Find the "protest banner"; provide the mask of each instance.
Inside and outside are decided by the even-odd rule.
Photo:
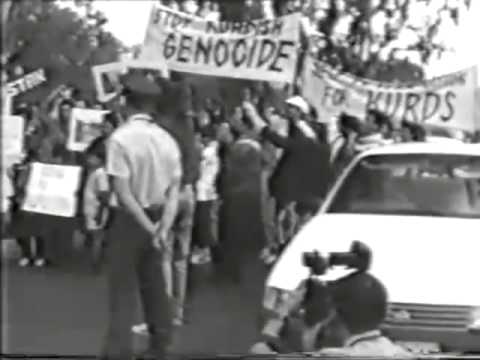
[[[302,92],[304,96],[316,109],[321,121],[329,121],[343,111],[364,120],[367,109],[375,109],[385,113],[397,124],[403,120],[418,123],[425,123],[468,131],[472,131],[475,127],[474,120],[475,102],[476,68],[471,68],[408,86],[383,83],[355,77],[335,70],[326,64],[307,55],[301,81]]]
[[[241,22],[220,22],[208,21],[193,15],[173,10],[161,5],[154,5],[151,14],[144,43],[138,59],[166,61],[169,70],[206,75],[263,81],[270,81],[292,83],[294,80],[299,46],[300,32],[300,14],[291,14],[271,20],[267,19]]]
[[[13,97],[25,92],[38,86],[47,81],[46,75],[44,69],[37,69],[37,70],[25,75],[20,78],[10,82],[6,85],[8,94]]]
[[[104,115],[109,112],[104,110],[73,108],[71,114],[67,147],[70,150],[79,152],[84,151],[93,140],[102,134]]]
[[[23,156],[24,131],[25,123],[23,116],[2,115],[2,132],[1,137],[2,165],[6,168],[19,161]]]
[[[34,162],[32,163],[26,190],[26,196],[22,206],[23,211],[65,217],[74,217],[76,213],[77,203],[77,198],[76,194],[80,185],[81,171],[81,167],[76,166],[53,165]]]

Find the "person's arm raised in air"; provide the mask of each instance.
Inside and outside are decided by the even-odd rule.
[[[61,93],[66,89],[66,85],[60,85],[51,92],[46,99],[46,100],[41,103],[40,110],[41,113],[46,115],[53,116],[57,116],[58,114],[58,109],[59,105],[62,100]]]
[[[248,102],[244,102],[243,105],[244,110],[249,119],[252,121],[256,129],[262,136],[264,138],[272,143],[276,146],[285,149],[289,148],[293,146],[293,141],[288,137],[283,136],[272,130],[264,119],[263,120],[252,104]]]
[[[134,196],[131,189],[129,180],[131,175],[125,153],[120,145],[112,139],[109,142],[107,149],[107,164],[106,166],[107,172],[112,178],[112,184],[113,190],[120,204],[137,222],[148,234],[154,236],[156,233],[158,225],[154,224],[147,215],[142,207],[138,202]]]

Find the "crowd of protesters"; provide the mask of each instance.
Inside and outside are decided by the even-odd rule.
[[[365,122],[347,114],[339,114],[335,130],[322,119],[318,119],[314,109],[300,95],[289,98],[282,108],[276,108],[252,88],[246,88],[236,106],[227,110],[220,99],[206,99],[200,108],[189,107],[172,121],[167,122],[163,125],[178,138],[189,140],[182,142],[185,181],[191,188],[180,208],[177,231],[179,237],[194,238],[191,259],[194,264],[208,262],[215,256],[220,238],[231,242],[230,252],[239,255],[242,251],[235,246],[244,246],[245,239],[260,238],[259,244],[265,247],[262,253],[265,261],[270,262],[302,223],[317,209],[335,173],[345,166],[357,153],[372,146],[402,141],[426,141],[427,129],[404,121],[398,130],[386,115],[374,110],[369,111]],[[41,104],[17,104],[14,113],[25,117],[25,158],[6,171],[14,189],[11,205],[13,232],[22,250],[21,266],[32,264],[43,267],[47,261],[46,247],[54,247],[52,238],[59,238],[58,243],[72,238],[75,225],[49,226],[22,220],[28,215],[22,213],[20,207],[25,195],[29,166],[33,162],[67,165],[80,165],[85,169],[79,199],[80,228],[94,251],[95,264],[101,255],[100,232],[106,225],[110,203],[108,181],[104,168],[106,157],[105,141],[123,122],[124,117],[116,109],[106,114],[101,137],[93,142],[83,153],[68,150],[67,143],[71,110],[75,107],[106,109],[104,104],[87,102],[79,98],[73,87],[63,86],[57,89]],[[256,229],[249,217],[262,219],[261,229]],[[239,270],[229,261],[230,272],[234,278]],[[239,218],[230,212],[237,212],[239,203],[246,207],[238,212],[244,215]],[[253,233],[245,236],[246,228]],[[32,252],[32,243],[37,252]],[[235,204],[231,210],[230,202]]]
[[[135,87],[140,97],[158,96],[159,100],[147,117],[175,139],[181,153],[182,177],[161,263],[166,295],[174,300],[173,325],[182,325],[185,320],[184,308],[188,297],[189,273],[199,266],[213,262],[217,273],[234,285],[247,281],[244,270],[252,258],[269,265],[273,264],[283,249],[298,231],[318,210],[336,176],[357,154],[370,148],[394,143],[431,141],[434,130],[404,120],[398,127],[387,115],[373,109],[368,110],[364,120],[342,112],[334,119],[321,119],[313,106],[300,95],[291,96],[279,104],[270,99],[268,87],[246,86],[234,105],[228,104],[224,98],[200,98],[200,90],[184,82],[162,80],[159,92],[148,93],[149,84],[142,82]],[[113,149],[112,134],[126,143],[128,136],[118,134],[132,129],[122,101],[113,101],[107,104],[88,101],[72,86],[66,85],[56,89],[41,103],[16,103],[12,112],[25,118],[24,159],[2,173],[4,192],[8,201],[2,205],[10,217],[7,228],[8,235],[15,238],[21,250],[19,266],[61,265],[75,238],[81,238],[95,272],[101,271],[105,252],[112,242],[107,230],[116,222],[118,228],[116,237],[132,233],[127,223],[118,224],[118,204],[126,200],[117,198],[111,182]],[[32,162],[82,166],[82,182],[77,194],[78,204],[77,215],[72,219],[29,213],[21,209],[25,194]],[[71,114],[74,108],[106,110],[101,134],[82,152],[70,151],[67,146]],[[164,1],[169,7],[214,20],[222,19],[218,1]],[[249,14],[251,18],[275,16],[271,6],[265,5],[257,10],[253,4],[248,5],[259,14]],[[296,10],[303,2],[287,1],[277,14],[285,14]],[[159,191],[145,184],[137,197],[141,198]],[[162,179],[170,174],[159,160],[155,170]],[[152,332],[144,323],[134,327],[134,331],[144,333]],[[118,263],[116,279],[127,270],[122,264]],[[118,248],[118,253],[125,254],[138,248]],[[479,142],[478,132],[474,137],[459,139]],[[143,177],[146,170],[133,164]],[[128,303],[133,299],[124,295],[121,300]],[[166,217],[151,210],[152,217]],[[117,168],[115,172],[123,176],[124,168]],[[133,103],[145,103],[136,99]]]
[[[122,257],[138,250],[141,257],[145,249],[122,248],[117,238],[134,233],[126,218],[119,223],[118,204],[127,202],[113,191],[111,176],[127,176],[130,171],[113,159],[122,149],[115,150],[113,138],[129,144],[142,143],[140,132],[126,136],[134,127],[131,119],[146,117],[150,125],[142,133],[151,134],[159,127],[174,139],[181,153],[181,177],[175,206],[158,214],[152,209],[151,216],[165,220],[167,211],[171,218],[163,255],[158,271],[163,273],[165,292],[174,303],[173,325],[181,326],[185,321],[185,305],[188,295],[189,274],[197,266],[211,263],[218,274],[233,285],[246,282],[245,269],[252,259],[270,266],[295,234],[318,210],[336,176],[359,153],[372,147],[401,142],[418,142],[431,141],[431,129],[404,120],[398,127],[387,115],[375,110],[368,110],[364,120],[342,112],[336,119],[321,119],[313,107],[300,95],[289,96],[280,106],[267,97],[267,87],[245,87],[234,105],[229,107],[223,99],[200,99],[198,90],[186,82],[157,79],[163,92],[145,95],[158,97],[158,104],[150,102],[145,115],[125,113],[122,98],[108,104],[90,103],[81,98],[72,86],[60,86],[41,104],[16,104],[13,113],[25,117],[24,159],[5,171],[8,183],[13,185],[7,206],[11,215],[7,232],[17,240],[22,254],[18,265],[40,267],[61,262],[65,246],[69,247],[79,233],[96,273],[101,271],[105,250],[115,243]],[[83,170],[76,218],[72,219],[29,213],[21,209],[26,192],[31,162],[81,166]],[[69,151],[67,143],[72,108],[106,109],[101,135],[82,152]],[[154,169],[148,171],[136,162],[134,153],[132,158],[124,159],[142,177],[152,171],[155,179],[162,179],[175,173],[166,159],[153,159]],[[139,192],[133,197],[147,202],[160,188],[141,182],[134,185]],[[119,262],[114,278],[126,282],[127,272],[124,262]],[[145,77],[137,87],[137,101],[149,87],[152,80]],[[152,332],[144,323],[133,328],[134,332],[147,333]],[[115,237],[108,232],[114,223],[118,227]],[[166,152],[166,142],[162,140],[160,147]],[[133,298],[121,296],[125,303]]]

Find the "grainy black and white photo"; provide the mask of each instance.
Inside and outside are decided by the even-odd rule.
[[[480,0],[2,0],[1,81],[1,172],[2,358],[130,360],[229,357],[407,358],[480,356],[480,288],[478,284],[480,245],[480,53]]]

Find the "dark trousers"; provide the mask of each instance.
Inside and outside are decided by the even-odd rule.
[[[73,241],[76,225],[76,223],[73,219],[68,222],[64,220],[57,220],[57,217],[52,217],[47,221],[46,221],[44,226],[47,228],[44,237],[48,247],[46,254],[49,260],[55,264],[60,265],[70,266],[72,263],[74,253],[73,248]]]
[[[162,271],[160,255],[157,249],[153,246],[151,238],[130,215],[121,210],[115,210],[113,214],[113,219],[107,231],[108,243],[106,255],[109,297],[109,323],[104,356],[108,359],[130,359],[132,355],[132,348],[131,327],[134,321],[135,310],[137,295],[135,291],[139,291],[146,321],[150,328],[150,350],[160,360],[165,354],[165,350],[171,340],[172,322],[170,301],[166,291],[165,281]]]
[[[210,200],[208,201],[197,201],[195,212],[193,234],[194,244],[200,248],[213,247],[218,244],[218,226],[219,200]]]
[[[94,271],[100,270],[102,264],[104,259],[106,245],[105,240],[105,234],[104,230],[97,230],[95,231],[87,231],[85,239],[85,246],[89,251],[89,255],[90,255],[89,259],[91,264]]]
[[[31,237],[25,236],[27,237],[19,237],[16,239],[19,246],[21,250],[22,256],[29,259],[33,259],[34,257],[39,258],[45,258],[45,248],[44,239],[41,237]],[[37,253],[33,254],[31,243],[32,239],[36,244],[36,252]]]
[[[245,268],[248,259],[258,257],[265,242],[265,236],[261,218],[261,197],[259,192],[253,193],[242,192],[229,194],[225,198],[224,205],[222,211],[222,265],[224,275],[235,282],[241,282]]]

